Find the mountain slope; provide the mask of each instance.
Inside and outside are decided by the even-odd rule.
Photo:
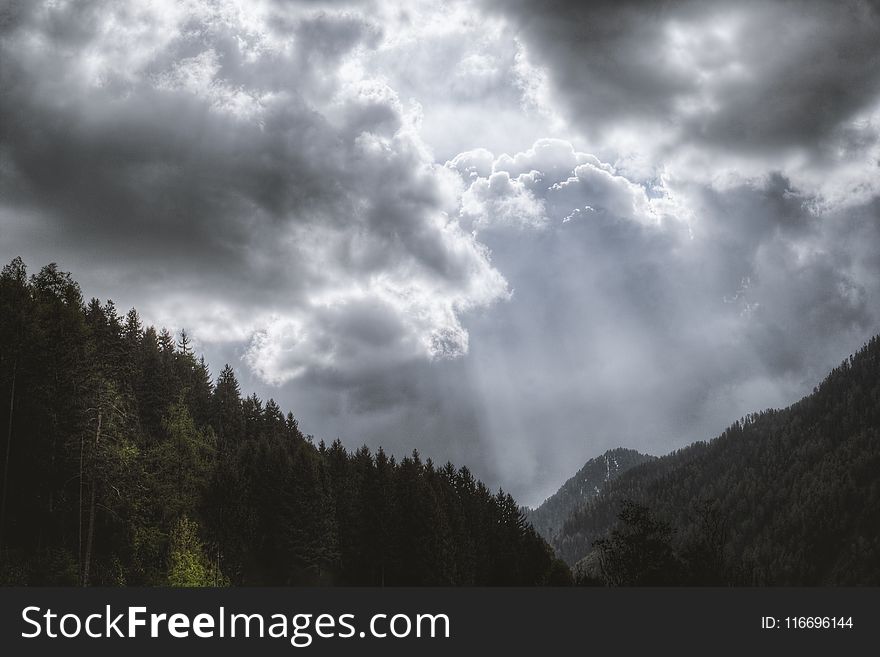
[[[609,482],[596,499],[570,516],[553,542],[558,554],[572,565],[587,556],[580,569],[590,579],[608,582],[610,570],[618,582],[628,566],[626,551],[647,540],[680,568],[674,581],[704,584],[843,585],[880,584],[880,338],[876,337],[836,368],[812,394],[784,410],[769,410],[747,416],[710,442],[700,442],[636,468]]]
[[[561,529],[566,519],[575,511],[599,494],[605,483],[615,478],[633,467],[656,458],[630,449],[618,448],[609,451],[598,457],[591,459],[572,477],[561,486],[558,491],[548,498],[538,508],[526,510],[526,517],[540,535],[549,541]]]
[[[364,447],[349,453],[338,440],[329,446],[303,434],[293,414],[283,414],[276,402],[243,395],[232,368],[227,365],[213,381],[205,362],[196,359],[185,332],[177,340],[167,331],[143,326],[135,309],[120,317],[112,302],[84,301],[79,285],[53,264],[28,277],[23,261],[16,259],[0,271],[0,553],[0,585],[321,585],[529,585],[566,582],[571,575],[524,519],[512,496],[491,492],[466,469],[424,461],[417,452],[399,459]]]

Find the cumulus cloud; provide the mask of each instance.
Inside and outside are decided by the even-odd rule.
[[[460,213],[463,225],[471,226],[477,233],[501,227],[540,228],[553,219],[560,219],[564,223],[588,213],[596,213],[614,218],[657,224],[665,215],[674,221],[682,218],[670,213],[668,191],[658,186],[646,188],[629,180],[612,166],[587,153],[577,152],[571,143],[558,139],[540,139],[525,151],[511,155],[504,153],[495,158],[485,149],[462,153],[446,163],[448,168],[458,173],[467,187],[462,196]]]

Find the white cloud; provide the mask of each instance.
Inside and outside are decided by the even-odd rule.
[[[462,195],[460,214],[463,225],[470,227],[479,235],[488,230],[513,227],[540,229],[551,223],[565,223],[577,219],[589,220],[589,215],[605,215],[612,218],[654,225],[663,221],[688,222],[691,217],[681,206],[671,186],[662,177],[652,186],[634,183],[612,166],[587,153],[576,151],[571,143],[557,139],[542,139],[526,150],[512,155],[505,153],[496,157],[485,149],[464,152],[447,162],[446,166],[459,174],[466,188]]]

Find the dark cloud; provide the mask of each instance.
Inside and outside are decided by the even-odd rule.
[[[794,147],[818,148],[844,122],[877,100],[880,89],[880,61],[876,45],[880,37],[880,12],[876,3],[865,0],[849,0],[839,3],[754,0],[739,3],[691,1],[652,3],[624,1],[582,3],[559,0],[548,2],[489,0],[489,5],[517,24],[533,58],[546,66],[554,89],[565,104],[569,115],[593,134],[623,122],[651,127],[668,138],[697,139],[726,148],[763,151]]]
[[[385,330],[385,362],[455,355],[467,351],[467,335],[457,319],[460,311],[495,300],[506,291],[502,276],[492,268],[481,246],[447,217],[457,206],[448,171],[432,162],[396,92],[377,77],[344,69],[355,53],[375,49],[382,30],[363,16],[329,11],[289,14],[286,31],[222,4],[168,5],[143,9],[119,3],[91,3],[82,10],[62,3],[15,15],[16,24],[4,40],[2,63],[3,189],[8,211],[37,214],[73,258],[88,253],[89,269],[124,270],[132,285],[147,290],[156,279],[187,281],[189,295],[200,293],[202,303],[187,304],[182,295],[176,308],[185,314],[172,322],[215,328],[224,313],[231,328],[221,336],[204,329],[203,340],[252,337],[247,361],[269,380],[282,381],[310,369],[381,366],[369,337]],[[19,221],[9,242],[33,246],[33,227]],[[163,307],[162,317],[173,307],[168,297],[148,299]]]

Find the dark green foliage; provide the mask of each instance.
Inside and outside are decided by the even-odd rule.
[[[672,529],[668,524],[657,519],[648,507],[626,500],[618,516],[620,521],[607,538],[599,539],[594,543],[602,581],[613,586],[627,585],[634,586],[658,586],[675,584],[680,580],[679,565],[671,547]]]
[[[602,560],[612,558],[630,563],[627,525],[633,526],[632,508],[639,508],[671,530],[665,539],[674,555],[677,583],[704,585],[879,585],[880,577],[880,337],[876,337],[836,368],[812,394],[788,408],[752,414],[737,422],[712,442],[702,442],[636,467],[608,484],[597,498],[571,516],[554,542],[558,554],[571,564],[578,562],[577,570],[583,583],[637,583],[638,578],[602,570]],[[645,528],[647,521],[638,520],[635,526]],[[625,515],[618,517],[623,504]]]
[[[3,467],[2,517],[0,521],[0,583],[26,585],[287,585],[310,584],[385,585],[522,585],[570,583],[569,571],[527,523],[510,495],[492,494],[466,470],[447,465],[439,469],[416,453],[397,462],[380,450],[374,455],[365,447],[349,454],[340,443],[317,447],[301,433],[292,413],[285,416],[274,401],[242,396],[233,370],[227,364],[213,384],[206,363],[195,359],[188,336],[144,326],[135,309],[120,317],[112,303],[84,302],[77,284],[51,264],[29,279],[22,261],[14,260],[0,275],[0,453]]]

